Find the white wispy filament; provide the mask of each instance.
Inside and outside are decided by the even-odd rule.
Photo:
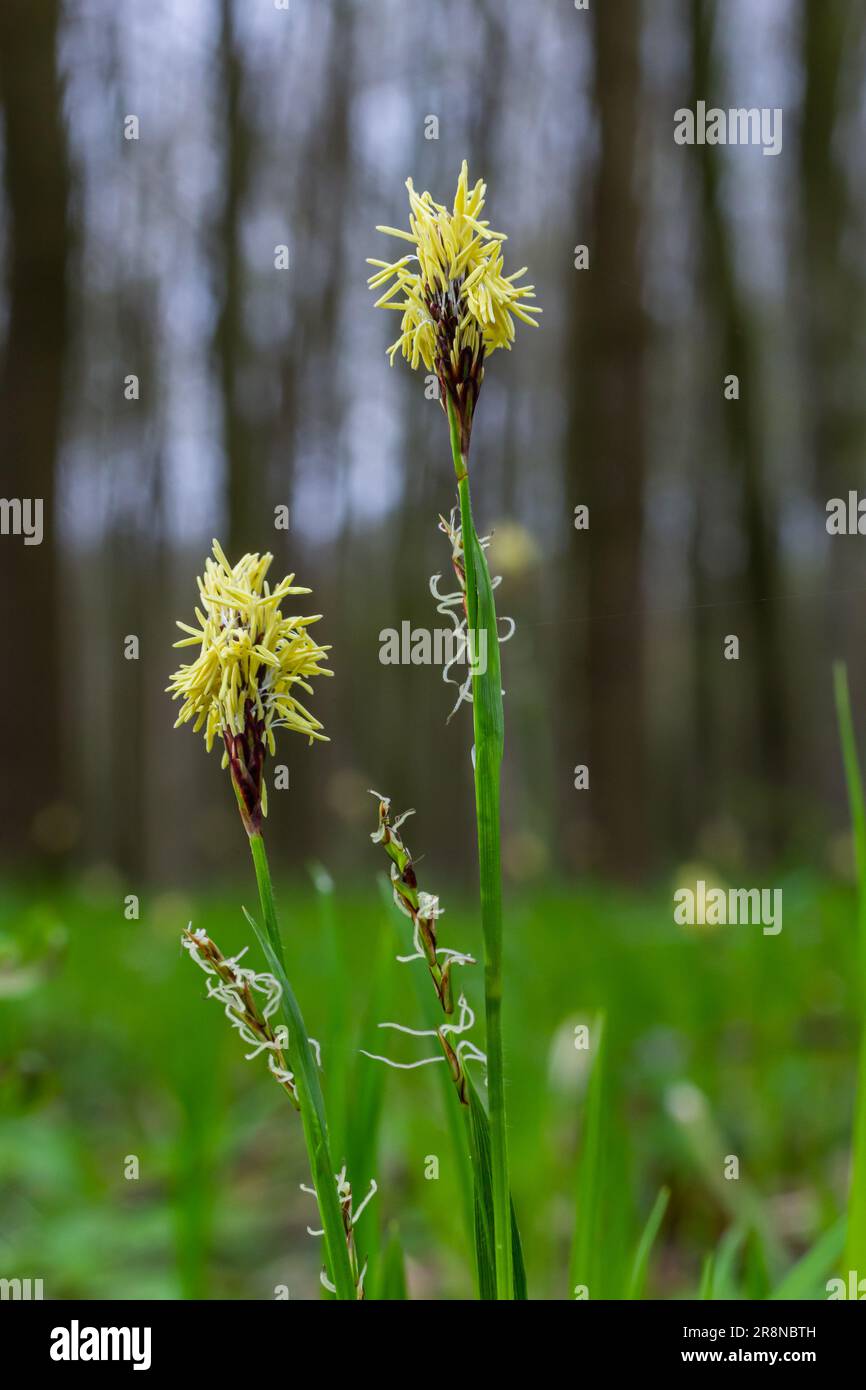
[[[345,1164],[335,1177],[338,1198],[340,1205],[352,1264],[355,1272],[356,1282],[359,1297],[363,1296],[364,1281],[367,1270],[367,1261],[358,1272],[353,1237],[354,1229],[361,1215],[379,1189],[375,1179],[371,1179],[368,1192],[356,1208],[352,1207],[352,1189],[347,1177],[347,1168]],[[336,1294],[336,1289],[324,1270],[320,1274],[320,1283],[332,1294]],[[300,1189],[318,1201],[318,1195],[313,1187],[302,1183]],[[324,1229],[318,1229],[307,1226],[309,1236],[321,1237],[325,1234]]]
[[[429,581],[430,592],[437,602],[437,612],[451,621],[454,625],[456,641],[452,656],[443,668],[442,677],[445,683],[458,686],[458,698],[448,717],[449,723],[463,702],[472,703],[472,675],[473,653],[466,612],[465,587],[446,594],[440,593],[441,574],[434,574]],[[464,562],[463,555],[462,530],[457,523],[457,510],[453,508],[448,522],[440,516],[439,528],[448,536],[452,546],[452,560],[456,569],[462,572]],[[496,621],[506,624],[506,631],[497,637],[500,645],[512,638],[517,625],[511,617],[501,616]],[[465,660],[470,668],[464,681],[460,683],[452,679],[450,674],[452,666]],[[492,537],[479,537],[481,548],[488,549]],[[495,590],[500,585],[502,576],[491,578],[491,588]]]
[[[378,1024],[379,1028],[393,1030],[416,1038],[437,1037],[444,1035],[459,1036],[469,1031],[475,1024],[475,1014],[468,1003],[465,995],[461,994],[458,1000],[459,1017],[457,1022],[443,1024],[437,1029],[414,1029],[396,1022],[385,1021]],[[398,1062],[390,1058],[361,1049],[363,1055],[397,1069],[407,1070],[446,1061],[445,1055],[428,1057],[412,1062]],[[461,1060],[478,1060],[486,1065],[486,1055],[468,1038],[461,1038],[454,1050]]]
[[[265,972],[258,973],[239,964],[248,948],[244,947],[235,957],[221,959],[222,968],[233,977],[231,982],[221,978],[215,966],[202,955],[197,945],[210,940],[203,927],[193,933],[191,922],[188,931],[182,938],[182,944],[195,962],[209,978],[206,983],[208,996],[222,1004],[226,1017],[250,1049],[245,1055],[245,1060],[253,1060],[264,1052],[268,1053],[268,1068],[279,1083],[294,1089],[294,1075],[280,1064],[287,1047],[288,1040],[285,1026],[276,1028],[272,1039],[263,1038],[252,1031],[247,1018],[247,1010],[242,991],[245,985],[263,1000],[259,1005],[262,1020],[267,1024],[280,1007],[282,995],[281,985],[272,974]],[[321,1067],[321,1050],[318,1042],[310,1037],[318,1066]]]

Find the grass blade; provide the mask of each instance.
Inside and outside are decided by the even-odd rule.
[[[244,908],[245,915],[257,938],[271,970],[282,988],[281,1011],[288,1035],[288,1059],[295,1075],[305,1139],[323,1227],[328,1268],[339,1299],[355,1301],[357,1296],[345,1239],[333,1165],[329,1151],[326,1117],[319,1079],[300,1009],[287,977],[283,962],[270,938],[274,933],[280,942],[275,914],[266,932]],[[273,911],[273,897],[268,876],[268,891],[261,894],[263,910],[270,903]]]
[[[328,1045],[328,1066],[322,1080],[333,1156],[344,1155],[347,1147],[348,1101],[350,1090],[348,1082],[349,1059],[352,1051],[349,1033],[350,1000],[345,952],[341,947],[333,881],[325,866],[317,862],[310,862],[307,869],[314,888],[318,920],[325,949],[328,984],[328,1017],[325,1035]]]
[[[378,1283],[377,1298],[381,1301],[408,1301],[408,1296],[403,1248],[396,1227],[392,1225],[387,1238],[382,1257],[380,1278]]]
[[[390,1014],[389,1006],[392,958],[390,933],[380,927],[372,984],[355,1050],[355,1062],[348,1075],[350,1097],[347,1102],[347,1129],[344,1155],[353,1186],[359,1197],[368,1189],[371,1179],[375,1178],[379,1151],[379,1141],[388,1068],[371,1062],[359,1052],[361,1048],[375,1050],[379,1021]],[[372,1288],[376,1285],[376,1264],[379,1257],[379,1229],[371,1210],[356,1236],[361,1266],[367,1261]]]
[[[715,1258],[712,1252],[705,1257],[703,1262],[700,1286],[698,1298],[705,1301],[713,1299],[714,1295]]]
[[[468,444],[464,446],[454,401],[446,396],[453,460],[458,483],[466,585],[467,625],[473,645],[472,687],[475,759],[475,789],[481,911],[484,945],[486,1039],[497,1298],[505,1300],[515,1297],[512,1230],[513,1216],[509,1184],[502,1026],[502,895],[500,829],[500,787],[504,729],[498,631],[492,585],[484,552],[476,534],[471,507],[467,452]],[[481,633],[486,644],[486,663],[479,662]]]
[[[670,1196],[668,1187],[662,1187],[657,1196],[641,1236],[636,1250],[626,1296],[627,1300],[639,1300],[643,1295],[648,1269],[650,1255],[663,1220]]]
[[[595,1275],[602,1259],[599,1229],[602,1206],[602,1155],[606,1100],[605,1070],[604,1015],[598,1013],[592,1028],[595,1050],[587,1091],[578,1175],[576,1220],[569,1279],[571,1290],[584,1285],[591,1295],[594,1287],[598,1291]]]
[[[733,1224],[721,1237],[714,1257],[713,1278],[713,1298],[719,1300],[729,1300],[737,1296],[735,1271],[738,1263],[745,1238],[745,1227]]]
[[[854,1122],[853,1154],[848,1204],[846,1262],[848,1270],[866,1270],[866,813],[861,772],[853,726],[846,666],[838,661],[833,667],[835,700],[853,833],[858,889],[858,905],[857,920],[860,961],[858,1004],[860,1011],[860,1039]]]
[[[474,1192],[471,1151],[467,1128],[464,1122],[464,1107],[456,1103],[456,1094],[447,1068],[437,1065],[436,1070],[443,1098],[443,1104],[454,1154],[460,1190],[468,1249],[475,1251]],[[413,986],[425,1027],[435,1029],[442,1019],[439,1008],[421,972],[412,971]],[[387,924],[395,921],[394,936],[398,952],[404,950],[404,942],[399,930],[406,920],[395,912],[390,879],[380,875],[377,881]],[[476,1264],[475,1272],[476,1282],[478,1273]]]
[[[773,1300],[810,1300],[827,1297],[821,1281],[834,1269],[844,1250],[846,1237],[846,1219],[843,1215],[819,1238],[809,1251],[799,1260],[768,1296]]]
[[[748,1232],[744,1254],[744,1274],[746,1297],[751,1300],[764,1301],[769,1297],[771,1284],[766,1249],[761,1230],[754,1228]]]
[[[475,1179],[474,1207],[475,1217],[475,1234],[479,1297],[483,1300],[496,1300],[497,1294],[494,1229],[494,1204],[491,1136],[489,1118],[472,1080],[467,1076],[470,1105],[468,1121]],[[525,1300],[527,1296],[526,1276],[519,1233],[512,1202],[511,1207],[511,1233],[514,1279],[512,1297],[517,1300]]]

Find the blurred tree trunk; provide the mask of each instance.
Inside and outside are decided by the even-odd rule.
[[[861,6],[830,0],[819,8],[804,4],[802,38],[805,81],[801,145],[801,178],[806,260],[801,268],[806,382],[802,393],[810,438],[811,486],[821,512],[831,497],[846,496],[862,477],[861,457],[864,428],[862,355],[859,349],[862,327],[863,288],[843,244],[846,231],[853,230],[850,188],[834,142],[839,117],[843,66],[846,53],[862,51],[863,13]],[[835,538],[830,545],[827,587],[831,592],[855,585],[861,562],[860,541]],[[844,639],[846,606],[832,601],[823,611],[823,645],[840,653]],[[851,95],[859,102],[861,89],[857,82]]]
[[[111,695],[111,739],[108,749],[107,786],[113,810],[106,838],[111,844],[113,861],[129,875],[141,874],[149,861],[152,833],[170,814],[165,807],[154,819],[148,815],[148,799],[159,760],[148,756],[147,719],[154,685],[163,704],[165,679],[146,655],[158,651],[164,661],[167,567],[160,420],[154,389],[148,389],[130,418],[127,403],[114,399],[110,409],[110,437],[119,443],[130,435],[130,448],[119,450],[121,458],[135,461],[116,468],[111,488],[114,494],[110,527],[103,543],[113,578],[109,596],[109,657],[106,683]],[[150,309],[157,288],[149,277],[127,279],[115,293],[116,312],[115,337],[145,383],[158,382],[158,345],[153,336],[154,324]],[[138,636],[144,656],[137,661],[125,659],[121,648],[127,635]],[[134,488],[142,497],[142,512],[130,514],[127,499]],[[145,260],[146,248],[142,243],[139,264]],[[135,469],[135,480],[127,476],[130,467]]]
[[[692,608],[691,617],[693,706],[692,753],[696,774],[686,795],[689,815],[689,842],[684,848],[686,853],[693,852],[698,831],[719,814],[722,800],[721,773],[722,752],[716,698],[720,644],[715,594],[706,566],[706,548],[712,535],[714,482],[724,462],[724,444],[707,442],[691,480],[693,522],[689,545],[689,570]],[[718,422],[720,384],[717,376],[720,359],[712,344],[705,344],[700,355],[699,373],[703,383],[697,392],[696,415],[715,442],[718,432],[706,422]],[[696,259],[701,283],[710,282],[713,272],[712,248],[709,244],[704,216],[708,180],[714,177],[714,164],[707,169],[699,171],[697,226],[698,252]],[[691,21],[693,101],[706,98],[709,79],[707,39],[699,44],[696,35],[700,17],[693,5]],[[718,310],[711,304],[711,314]]]
[[[753,673],[757,744],[754,772],[770,793],[766,819],[766,847],[772,854],[780,851],[787,815],[785,791],[789,770],[789,748],[786,683],[779,576],[778,543],[764,476],[759,343],[756,324],[736,275],[731,230],[726,224],[719,185],[720,157],[717,148],[706,144],[696,146],[700,168],[705,246],[705,294],[719,333],[722,376],[736,375],[739,382],[739,400],[724,401],[722,411],[727,455],[737,472],[747,553],[744,597],[749,600],[749,644],[744,644],[740,656]],[[717,5],[712,0],[692,7],[694,98],[722,105],[712,39]],[[722,633],[718,633],[716,650],[720,676],[723,670]],[[718,381],[718,392],[722,395],[723,381]]]
[[[223,415],[223,433],[227,472],[228,554],[233,563],[243,552],[268,548],[261,543],[262,525],[259,503],[263,491],[258,480],[249,428],[240,399],[240,380],[245,354],[243,307],[245,273],[242,242],[242,213],[249,180],[251,139],[243,101],[243,66],[234,20],[234,0],[221,0],[220,54],[223,79],[225,125],[224,201],[218,241],[222,271],[222,304],[216,330],[216,345]]]
[[[595,865],[620,880],[639,876],[646,864],[647,836],[644,771],[645,751],[644,674],[641,570],[645,452],[645,395],[646,329],[641,301],[640,214],[634,187],[639,128],[640,48],[640,5],[634,0],[593,7],[595,43],[595,108],[598,113],[601,149],[590,193],[589,226],[574,239],[589,246],[590,269],[573,272],[576,377],[573,386],[566,444],[567,493],[571,507],[581,502],[589,506],[589,530],[573,533],[570,582],[576,595],[585,584],[587,597],[586,650],[589,710],[587,756],[574,759],[589,764]],[[574,689],[578,656],[572,652],[566,677]]]
[[[799,181],[802,221],[794,224],[791,259],[797,271],[797,321],[802,337],[800,401],[808,444],[808,483],[818,518],[824,517],[827,501],[861,485],[864,421],[863,296],[862,271],[845,245],[847,238],[860,235],[844,160],[851,157],[848,140],[841,149],[838,140],[840,118],[859,120],[852,107],[861,101],[864,8],[847,0],[826,0],[820,8],[804,3],[801,35],[804,88],[801,127]],[[802,782],[812,795],[819,789],[830,804],[840,796],[839,766],[831,708],[829,672],[831,660],[846,657],[853,691],[862,690],[866,663],[858,635],[863,541],[857,536],[830,538],[821,583],[827,597],[816,596],[808,638],[815,657],[797,691],[800,717],[812,719],[815,708],[826,711],[824,738],[815,738],[797,763]],[[846,66],[853,56],[856,79],[845,84]]]
[[[274,484],[278,501],[289,497],[301,451],[320,450],[318,465],[330,468],[330,492],[335,508],[342,508],[340,531],[329,551],[316,552],[296,531],[286,536],[290,570],[299,572],[301,582],[311,582],[314,565],[321,565],[322,583],[317,583],[311,603],[327,616],[316,636],[335,648],[344,677],[333,682],[334,726],[329,732],[346,731],[360,716],[356,690],[344,674],[353,666],[360,631],[356,605],[363,605],[353,534],[354,518],[348,505],[349,462],[343,432],[349,395],[345,385],[346,355],[341,325],[355,246],[347,246],[346,208],[352,204],[352,105],[355,98],[356,7],[345,0],[336,0],[330,7],[329,28],[322,35],[322,79],[316,91],[319,106],[300,151],[291,198],[291,228],[304,259],[293,261],[290,339],[282,372],[283,400],[281,415],[286,435],[275,455]],[[292,763],[292,858],[296,863],[317,852],[330,857],[333,851],[320,819],[300,814],[297,808],[323,802],[321,749],[315,756],[300,756]],[[337,757],[337,775],[349,761],[349,739]]]
[[[11,645],[6,677],[6,730],[0,798],[4,850],[16,857],[33,852],[34,817],[61,800],[62,671],[58,609],[55,471],[61,419],[67,324],[67,212],[69,177],[62,114],[62,89],[56,61],[59,18],[58,0],[33,5],[24,0],[5,0],[0,7],[0,85],[5,137],[5,187],[8,234],[7,278],[8,326],[0,372],[0,451],[4,497],[43,499],[44,537],[42,545],[25,547],[22,536],[1,536],[3,628]],[[62,826],[56,817],[41,815],[36,828],[40,849],[65,849]]]
[[[852,452],[859,447],[863,412],[852,408],[845,387],[853,327],[857,322],[850,308],[858,286],[843,253],[842,235],[849,223],[850,201],[846,179],[833,145],[839,111],[840,81],[844,51],[856,46],[858,35],[852,32],[857,6],[830,0],[819,8],[808,3],[803,6],[802,46],[805,83],[800,151],[806,258],[804,303],[808,322],[808,390],[804,393],[811,412],[814,478],[821,501],[852,484]]]

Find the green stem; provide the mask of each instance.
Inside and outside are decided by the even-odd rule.
[[[467,621],[473,653],[486,658],[484,671],[473,668],[472,682],[475,749],[475,789],[481,904],[485,965],[485,1001],[489,1119],[490,1123],[497,1300],[511,1300],[514,1296],[511,1208],[508,1163],[502,1027],[502,908],[500,830],[500,779],[504,732],[498,638],[494,600],[486,558],[477,536],[472,516],[467,453],[462,450],[459,422],[453,402],[448,397],[447,404],[453,460],[458,484],[466,581]],[[480,647],[481,633],[486,634],[486,652]]]
[[[357,1297],[336,1186],[336,1171],[330,1156],[325,1108],[318,1072],[299,1005],[287,978],[271,877],[262,834],[253,834],[250,841],[266,935],[259,938],[270,965],[282,987],[282,1006],[288,1034],[287,1051],[299,1098],[303,1130],[324,1233],[326,1260],[338,1299],[355,1301]]]
[[[857,876],[858,975],[856,996],[860,1034],[852,1147],[852,1162],[848,1206],[846,1253],[846,1270],[862,1270],[866,1262],[866,804],[852,716],[846,666],[836,661],[833,672],[835,698],[842,754],[851,816]]]
[[[261,906],[266,929],[273,949],[283,968],[285,968],[285,957],[279,928],[272,882],[264,841],[261,833],[251,836],[249,841],[255,870]]]

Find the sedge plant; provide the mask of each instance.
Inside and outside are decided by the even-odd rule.
[[[390,882],[393,900],[412,925],[412,954],[397,956],[400,963],[424,962],[437,1000],[429,1026],[421,1029],[386,1021],[378,1026],[419,1039],[436,1038],[442,1052],[404,1063],[364,1050],[368,1057],[399,1069],[409,1070],[445,1061],[450,1083],[447,1087],[450,1112],[459,1111],[460,1122],[453,1126],[457,1149],[456,1156],[459,1169],[470,1171],[469,1220],[474,1242],[474,1269],[480,1299],[496,1299],[496,1279],[490,1127],[487,1114],[466,1063],[486,1064],[486,1057],[469,1035],[475,1024],[475,1014],[462,990],[455,1000],[453,968],[475,965],[474,957],[439,943],[438,922],[444,911],[437,896],[420,888],[412,855],[401,831],[412,810],[392,817],[390,799],[373,791],[378,803],[378,827],[371,835],[372,843],[381,845],[390,861]],[[526,1280],[519,1234],[512,1210],[512,1238],[515,1298],[526,1299]]]
[[[217,744],[222,748],[222,766],[228,770],[253,859],[264,929],[247,913],[269,965],[270,975],[253,976],[224,961],[205,934],[185,933],[184,941],[196,961],[219,981],[210,994],[219,990],[229,1018],[247,1040],[268,1051],[270,1068],[299,1109],[324,1238],[325,1260],[322,1282],[342,1301],[363,1297],[363,1271],[358,1269],[352,1227],[362,1208],[354,1209],[345,1169],[338,1173],[330,1155],[328,1128],[318,1063],[299,1005],[289,981],[263,832],[267,808],[266,759],[275,753],[275,733],[281,729],[294,730],[312,742],[326,738],[321,725],[299,699],[300,692],[312,693],[311,679],[332,673],[325,665],[329,648],[318,645],[308,630],[320,617],[291,614],[295,597],[311,592],[294,584],[293,574],[272,587],[267,578],[273,556],[248,553],[232,566],[216,540],[198,584],[197,626],[178,622],[185,635],[175,646],[198,648],[193,660],[176,670],[167,691],[182,702],[176,726],[192,721],[194,732],[203,731],[208,752]],[[268,1022],[278,999],[284,1030],[278,1037]],[[265,1008],[255,1009],[254,991],[265,993]]]
[[[463,161],[452,209],[434,201],[428,192],[418,194],[409,178],[409,230],[381,226],[376,229],[409,245],[396,261],[371,260],[370,288],[383,290],[376,306],[400,313],[400,333],[388,351],[392,363],[399,352],[413,368],[435,373],[446,418],[458,494],[464,560],[467,631],[474,659],[471,679],[474,733],[474,774],[481,909],[484,946],[485,1009],[496,1288],[498,1300],[516,1296],[509,1178],[502,1010],[503,1003],[500,790],[504,737],[504,721],[495,601],[487,561],[474,524],[470,487],[470,448],[475,411],[488,357],[498,349],[510,349],[515,338],[515,320],[535,326],[534,286],[519,283],[526,268],[504,275],[503,233],[493,231],[483,214],[487,186],[480,180],[470,188],[467,164]],[[483,642],[486,661],[476,659]]]
[[[834,666],[834,691],[843,763],[848,793],[857,881],[857,921],[858,955],[857,1003],[859,1013],[859,1052],[853,1133],[852,1160],[848,1202],[846,1252],[847,1271],[858,1271],[866,1267],[866,803],[853,723],[846,666],[838,661]]]
[[[462,992],[457,1001],[458,1016],[455,1022],[455,1004],[452,976],[453,967],[475,964],[471,955],[439,945],[437,922],[443,911],[437,897],[419,888],[413,860],[401,834],[402,825],[412,810],[392,818],[390,799],[374,792],[378,802],[378,829],[370,835],[373,842],[382,845],[390,861],[390,875],[394,900],[399,909],[411,920],[413,932],[413,954],[397,958],[402,962],[425,961],[445,1021],[435,1029],[412,1029],[401,1025],[386,1023],[378,1025],[417,1037],[435,1036],[442,1048],[442,1056],[406,1063],[395,1063],[387,1058],[365,1054],[390,1065],[411,1068],[442,1060],[446,1060],[460,1105],[468,1108],[470,1104],[470,1083],[463,1064],[468,1057],[485,1063],[485,1056],[466,1035],[474,1023],[474,1014]]]

